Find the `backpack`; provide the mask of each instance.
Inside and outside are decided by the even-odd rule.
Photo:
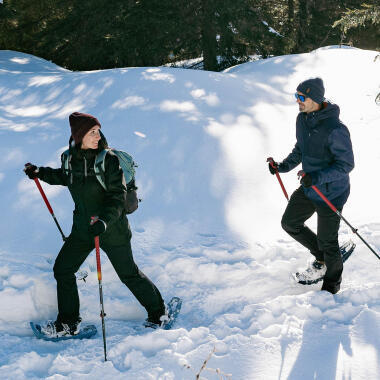
[[[123,151],[108,148],[103,150],[95,157],[94,170],[96,178],[104,189],[107,190],[105,183],[105,158],[107,154],[118,156],[119,164],[123,172],[127,191],[124,207],[126,214],[132,214],[138,207],[139,200],[136,192],[137,188],[135,185],[135,168],[137,166],[130,155]],[[62,167],[65,173],[69,175],[71,167],[70,163],[71,159],[71,155],[67,149],[62,155]]]

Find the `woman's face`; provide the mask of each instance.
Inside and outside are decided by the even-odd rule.
[[[100,129],[99,125],[96,125],[90,129],[83,138],[82,140],[81,149],[97,149],[98,147],[98,143],[101,138],[99,131]]]

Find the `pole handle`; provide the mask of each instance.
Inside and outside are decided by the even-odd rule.
[[[97,271],[98,281],[101,282],[102,280],[101,264],[100,257],[99,240],[99,236],[97,236],[93,239],[95,239],[96,259],[97,267]]]
[[[44,190],[43,190],[38,178],[36,177],[34,180],[38,189],[39,190],[42,197],[50,213],[50,214],[54,216],[54,213],[52,208],[45,194]]]
[[[277,166],[274,165],[274,161],[272,157],[268,157],[270,158],[267,158],[267,163],[268,161],[274,170],[275,168],[275,173],[278,181],[285,196],[288,201],[289,201],[289,198],[280,176],[278,170]]]
[[[375,251],[362,237],[358,232],[358,229],[354,228],[343,216],[337,209],[323,194],[315,185],[312,185],[313,190],[317,192],[317,193],[325,202],[331,209],[333,211],[340,217],[340,219],[344,221],[351,229],[353,233],[357,235],[360,239],[370,250],[380,261],[380,257]],[[304,173],[299,175],[303,176],[302,177],[306,174]]]
[[[105,328],[105,323],[104,318],[106,315],[104,311],[103,293],[102,286],[102,275],[101,270],[100,253],[99,240],[99,236],[95,236],[94,240],[95,244],[96,256],[97,267],[97,271],[99,286],[99,293],[101,310],[100,315],[102,322],[103,347],[104,349],[104,360],[107,361],[106,335]],[[99,218],[96,216],[92,216],[91,219],[91,224],[94,224]]]
[[[99,236],[95,236],[94,240],[95,244],[96,255],[97,271],[98,281],[101,282],[102,280],[101,266],[100,255],[100,251]],[[91,219],[91,225],[95,223],[99,218],[98,216],[92,216]]]
[[[331,209],[333,211],[339,215],[340,216],[341,216],[339,211],[337,209],[323,194],[315,185],[312,185],[313,190],[320,196]]]
[[[35,183],[51,215],[61,235],[64,242],[67,240],[55,216],[52,208],[40,183],[38,177],[34,178]]]

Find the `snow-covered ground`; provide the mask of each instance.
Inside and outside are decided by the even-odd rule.
[[[208,357],[207,366],[200,374],[203,379],[378,379],[380,375],[380,262],[343,224],[340,233],[341,242],[352,239],[358,244],[355,252],[345,266],[342,288],[337,295],[319,291],[320,285],[311,287],[295,286],[289,279],[289,273],[305,265],[310,255],[281,230],[280,220],[287,203],[275,178],[268,173],[266,159],[269,155],[280,161],[291,151],[295,142],[295,120],[298,110],[293,94],[298,83],[312,75],[324,78],[327,96],[341,107],[341,118],[350,129],[357,164],[351,176],[352,191],[343,213],[378,253],[380,249],[379,167],[380,163],[380,109],[373,100],[380,89],[380,61],[373,62],[377,52],[350,48],[326,47],[307,54],[276,57],[237,66],[221,73],[165,68],[129,68],[88,72],[70,72],[36,57],[12,51],[0,51],[0,233],[0,379],[194,379]],[[27,322],[54,319],[56,315],[55,282],[51,268],[63,242],[33,182],[27,179],[22,171],[25,162],[58,167],[60,154],[67,146],[69,135],[68,115],[74,110],[96,115],[111,146],[128,151],[139,165],[137,172],[139,195],[143,200],[138,211],[129,218],[132,227],[134,256],[139,266],[157,285],[166,299],[176,295],[183,298],[183,308],[177,324],[172,331],[135,330],[145,318],[145,312],[118,279],[106,256],[102,254],[103,284],[109,362],[103,363],[102,333],[89,340],[53,343],[35,340]],[[82,319],[95,324],[101,332],[95,259],[92,253],[81,269],[89,271],[87,282],[79,281]],[[66,235],[70,230],[73,205],[67,189],[42,184]],[[298,185],[295,170],[281,177],[290,194]],[[313,217],[308,224],[315,229],[316,221]]]

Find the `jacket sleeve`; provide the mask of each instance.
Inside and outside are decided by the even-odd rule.
[[[328,167],[318,171],[310,173],[312,177],[312,181],[313,185],[322,184],[338,180],[346,176],[354,167],[354,156],[349,131],[343,124],[340,127],[333,130],[328,139],[328,147],[333,157],[333,161]]]
[[[278,171],[283,173],[291,171],[294,168],[301,163],[302,159],[302,154],[297,141],[292,151],[279,165]]]
[[[105,184],[107,189],[104,203],[99,215],[99,218],[105,222],[107,226],[117,221],[124,212],[125,199],[126,195],[126,186],[122,169],[120,167],[118,158],[110,154],[107,154],[105,164]]]
[[[51,185],[58,185],[67,186],[68,184],[68,178],[63,172],[61,168],[57,169],[55,169],[48,167],[39,167],[38,178],[47,183]]]

